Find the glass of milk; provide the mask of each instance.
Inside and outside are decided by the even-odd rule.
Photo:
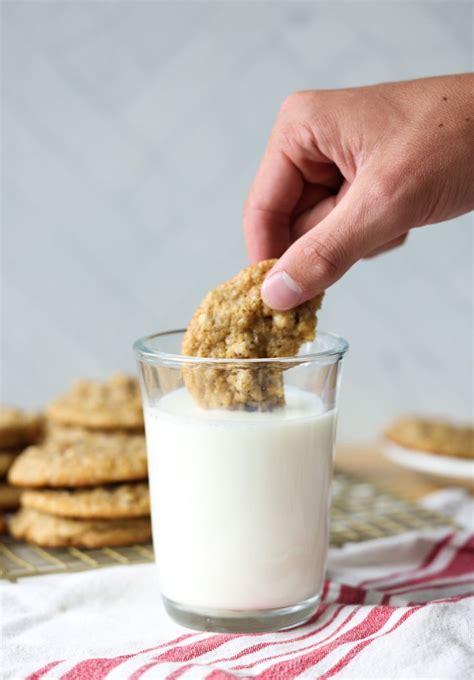
[[[170,616],[184,626],[204,630],[226,632],[262,632],[293,627],[310,619],[321,597],[328,545],[330,490],[341,365],[348,345],[345,339],[320,331],[315,341],[304,346],[298,356],[275,359],[238,360],[197,358],[179,355],[183,331],[173,331],[145,337],[135,343],[144,403],[154,544],[164,604]],[[200,407],[187,389],[182,373],[203,368],[224,371],[282,371],[286,405],[268,411],[237,409],[208,409]]]

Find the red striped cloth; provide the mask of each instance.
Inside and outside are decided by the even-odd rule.
[[[472,670],[470,654],[473,613],[474,579],[474,534],[439,530],[428,534],[406,535],[332,551],[330,562],[330,580],[326,580],[322,602],[307,625],[286,632],[248,635],[219,635],[182,630],[174,639],[158,640],[156,645],[146,649],[126,649],[114,656],[77,659],[65,658],[52,660],[28,675],[28,680],[146,680],[150,678],[224,680],[236,678],[259,678],[263,680],[289,680],[295,678],[378,678],[467,678]]]

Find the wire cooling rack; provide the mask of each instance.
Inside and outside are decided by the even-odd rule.
[[[451,520],[437,513],[428,510],[417,504],[381,490],[375,486],[357,477],[336,470],[332,488],[331,531],[331,545],[339,547],[349,542],[358,542],[407,532],[411,530],[444,526],[455,526]],[[152,562],[154,558],[152,545],[136,545],[119,548],[85,549],[70,548],[58,549],[46,549],[26,544],[9,536],[1,536],[0,541],[0,578],[12,580],[22,577],[45,574],[74,572],[111,566]]]

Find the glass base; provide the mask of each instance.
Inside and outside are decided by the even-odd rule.
[[[273,609],[255,610],[221,610],[191,607],[174,602],[163,596],[163,601],[167,612],[174,621],[183,626],[190,628],[204,631],[224,633],[255,633],[268,632],[287,629],[301,625],[309,620],[320,601],[320,594],[293,606]]]

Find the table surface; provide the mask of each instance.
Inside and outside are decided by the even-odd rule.
[[[454,483],[438,478],[429,476],[400,466],[386,459],[377,447],[368,447],[341,445],[336,451],[336,466],[343,471],[353,473],[363,477],[380,487],[411,500],[417,500],[431,493],[452,485]],[[472,493],[474,492],[474,481],[464,486]]]

